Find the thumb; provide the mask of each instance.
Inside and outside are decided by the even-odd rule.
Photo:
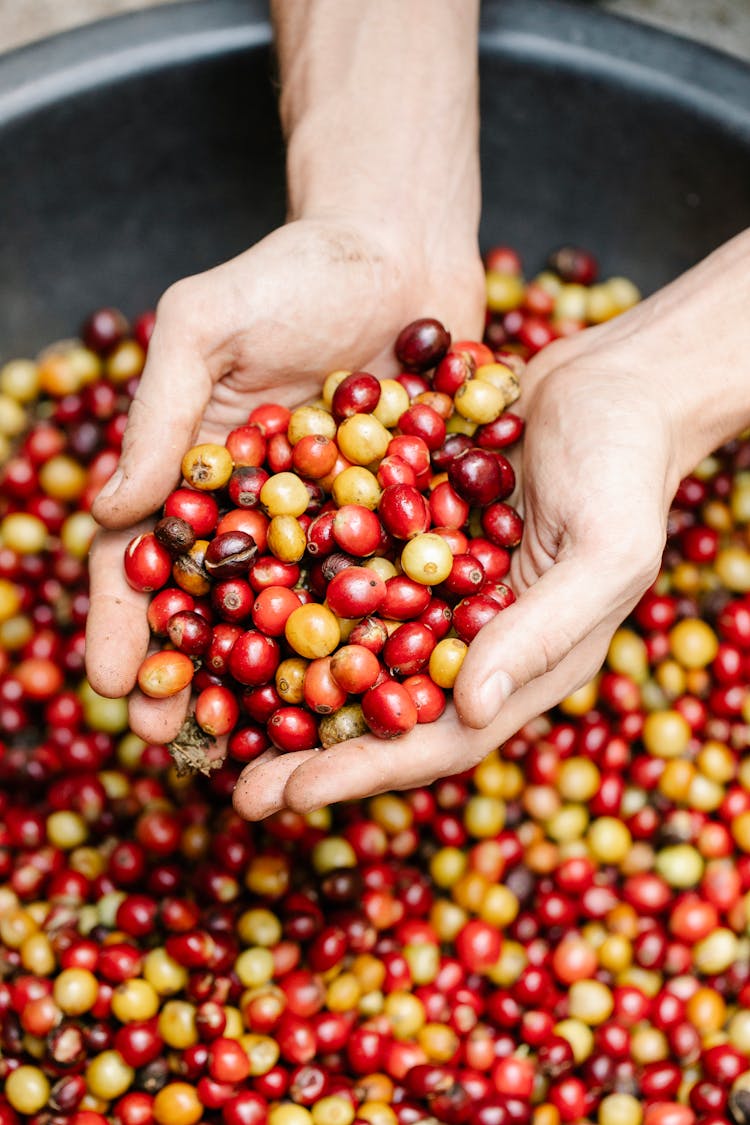
[[[454,701],[462,722],[476,730],[489,725],[513,692],[551,671],[615,609],[620,601],[616,569],[605,570],[599,560],[588,554],[585,561],[573,557],[557,562],[519,597],[518,601],[500,613],[480,631],[470,645],[454,689]]]
[[[185,339],[184,328],[190,321],[171,313],[158,320],[149,347],[148,357],[136,395],[131,405],[118,468],[99,494],[92,508],[93,515],[103,526],[113,529],[127,527],[151,514],[163,501],[179,479],[182,456],[193,443],[212,390],[212,380],[203,360]]]

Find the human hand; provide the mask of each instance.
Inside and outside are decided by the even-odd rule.
[[[471,767],[531,719],[592,678],[601,665],[613,632],[656,576],[665,539],[668,508],[679,481],[701,458],[750,422],[750,394],[741,311],[747,298],[746,268],[750,234],[734,240],[662,292],[613,321],[552,345],[532,361],[523,377],[521,401],[514,407],[527,417],[517,502],[525,517],[524,539],[512,560],[509,581],[519,599],[490,622],[472,642],[454,689],[454,703],[428,731],[418,726],[392,743],[363,737],[326,750],[274,756],[272,751],[246,768],[235,792],[235,804],[241,815],[258,820],[285,806],[304,812],[336,801],[421,785]]]
[[[87,630],[87,670],[93,688],[106,696],[130,694],[130,726],[149,741],[166,742],[177,735],[188,707],[189,689],[166,701],[149,700],[134,688],[137,671],[150,643],[146,612],[149,597],[129,588],[123,574],[123,549],[178,481],[182,454],[197,441],[220,441],[263,400],[295,405],[315,396],[327,371],[346,364],[385,376],[397,372],[391,346],[401,326],[421,314],[436,315],[458,335],[477,335],[483,318],[483,283],[480,260],[469,244],[465,256],[443,263],[398,233],[357,220],[307,219],[289,223],[231,262],[172,286],[160,303],[146,366],[130,413],[118,474],[98,498],[93,513],[107,531],[100,533],[91,554],[91,607]]]
[[[362,797],[388,789],[411,788],[469,768],[528,721],[592,677],[602,663],[611,635],[658,572],[670,499],[676,487],[668,416],[654,401],[645,406],[634,375],[614,373],[585,334],[548,349],[528,366],[519,404],[527,419],[517,502],[525,517],[524,537],[512,560],[508,581],[519,599],[481,630],[469,648],[453,693],[455,702],[428,732],[421,726],[393,742],[363,737],[320,752],[266,756],[247,767],[234,795],[237,809],[254,820],[286,806],[305,811],[337,800]]]

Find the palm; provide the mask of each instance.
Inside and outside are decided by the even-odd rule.
[[[518,503],[526,517],[523,544],[513,557],[510,579],[519,601],[496,618],[473,642],[455,689],[455,701],[425,737],[420,726],[392,744],[372,738],[357,739],[325,751],[275,757],[272,753],[248,767],[236,790],[235,801],[242,814],[257,820],[286,805],[302,810],[389,789],[410,788],[471,767],[531,719],[591,678],[601,665],[612,633],[654,576],[664,535],[666,511],[674,484],[664,463],[666,442],[659,415],[645,415],[629,380],[612,386],[595,361],[583,361],[584,341],[579,340],[551,350],[532,364],[524,378],[523,410],[527,417],[527,431],[519,471]],[[510,674],[512,693],[498,711],[499,692],[487,670]]]
[[[323,221],[302,221],[288,224],[239,257],[207,273],[176,284],[161,301],[146,370],[133,406],[124,444],[125,482],[112,499],[101,500],[94,514],[112,530],[99,535],[91,557],[92,600],[87,635],[87,662],[92,686],[107,695],[129,694],[150,639],[145,613],[148,598],[129,589],[122,575],[122,554],[138,522],[150,516],[178,480],[182,453],[197,440],[223,440],[230,429],[245,422],[254,405],[270,400],[292,406],[315,397],[327,372],[340,367],[366,368],[382,376],[396,373],[392,344],[401,326],[420,315],[437,315],[458,335],[476,335],[482,323],[483,286],[479,259],[448,275],[414,269],[422,257],[403,248],[399,259],[369,231]],[[150,741],[169,741],[179,729],[187,707],[189,691],[162,702],[148,701],[136,691],[131,698],[131,726]]]

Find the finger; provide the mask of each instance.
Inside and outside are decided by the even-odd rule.
[[[590,633],[617,608],[618,569],[608,568],[600,558],[589,557],[584,561],[574,557],[560,560],[521,594],[518,601],[496,616],[472,641],[454,689],[454,698],[459,716],[465,724],[475,728],[487,727],[515,691],[550,672]]]
[[[182,727],[189,708],[191,690],[189,686],[173,696],[163,699],[153,699],[146,696],[137,688],[129,696],[128,709],[130,726],[133,732],[148,742],[158,744],[166,744],[176,738]]]
[[[601,664],[609,639],[609,630],[604,626],[547,675],[524,686],[511,698],[492,724],[481,730],[471,729],[462,724],[454,708],[450,705],[440,720],[430,726],[430,736],[427,740],[420,726],[390,743],[371,737],[356,739],[307,757],[290,772],[282,794],[274,787],[274,805],[263,816],[286,806],[302,814],[342,800],[360,799],[393,789],[406,789],[431,784],[435,779],[470,769],[519,730],[526,723],[548,709],[570,692],[590,680]]]
[[[290,774],[283,795],[285,805],[299,812],[307,812],[341,800],[358,799],[395,788],[410,788],[429,783],[435,779],[468,768],[483,755],[481,750],[466,745],[465,730],[457,721],[453,709],[449,708],[437,722],[431,725],[429,739],[419,726],[396,740],[386,741],[370,736],[354,739],[321,752],[305,761]]]
[[[191,314],[183,298],[170,299],[168,294],[160,305],[155,330],[149,345],[148,359],[130,410],[118,468],[99,494],[92,509],[97,520],[108,528],[124,528],[147,516],[159,506],[179,479],[181,461],[185,452],[194,442],[200,421],[212,391],[212,380],[206,364],[186,336]]]
[[[245,819],[255,821],[263,819],[282,808],[286,807],[285,788],[289,777],[300,764],[309,758],[318,756],[321,752],[316,750],[282,753],[261,763],[260,758],[245,768],[240,776],[235,787],[233,797],[233,805],[238,814]],[[265,757],[268,752],[260,757]]]
[[[127,695],[135,685],[138,669],[147,652],[149,640],[149,629],[146,617],[149,595],[134,591],[124,578],[123,555],[127,542],[143,528],[132,528],[122,532],[98,532],[90,553],[90,606],[86,629],[86,668],[89,682],[98,693],[115,699]]]

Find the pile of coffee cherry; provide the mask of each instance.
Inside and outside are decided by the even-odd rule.
[[[77,339],[0,367],[0,456],[0,1125],[577,1125],[748,1125],[750,1115],[750,436],[745,434],[697,466],[675,497],[662,573],[613,640],[602,673],[550,713],[531,722],[471,772],[422,788],[300,815],[287,809],[257,826],[242,822],[231,809],[231,791],[244,764],[282,734],[268,720],[280,710],[298,712],[324,745],[378,720],[389,708],[365,706],[367,693],[395,684],[408,717],[435,718],[460,658],[440,668],[434,653],[447,641],[460,654],[482,621],[456,612],[466,600],[504,598],[510,549],[489,513],[513,501],[505,452],[522,428],[507,409],[492,417],[458,409],[464,394],[513,388],[526,358],[554,338],[617,314],[638,298],[624,278],[597,283],[592,255],[568,247],[529,283],[514,252],[500,247],[488,256],[488,319],[484,345],[448,342],[439,325],[409,329],[403,376],[375,387],[359,372],[330,375],[321,402],[291,413],[264,406],[222,446],[187,453],[183,486],[171,496],[149,542],[162,567],[148,615],[155,634],[203,700],[198,720],[207,733],[226,725],[227,689],[237,709],[224,763],[207,777],[179,775],[166,746],[145,744],[128,730],[125,701],[99,698],[82,677],[92,499],[113,470],[154,320],[148,314],[131,325],[111,309],[98,310]],[[438,343],[424,374],[414,356],[428,339]],[[174,683],[158,663],[145,688]],[[482,467],[474,477],[452,471],[461,458]],[[436,640],[425,660],[423,628]]]
[[[146,657],[137,679],[148,697],[164,698],[195,685],[195,722],[208,736],[231,735],[235,745],[261,747],[263,730],[281,751],[305,750],[368,730],[381,737],[393,737],[440,716],[470,642],[482,626],[515,599],[506,579],[512,550],[521,540],[523,523],[509,503],[516,475],[502,451],[522,436],[523,419],[504,410],[518,397],[521,362],[512,352],[498,360],[484,343],[465,341],[453,345],[443,324],[425,317],[405,327],[394,348],[403,374],[383,381],[364,371],[337,370],[324,381],[321,403],[292,410],[273,404],[258,405],[223,444],[201,444],[188,451],[182,461],[183,486],[169,496],[154,531],[142,533],[126,547],[125,578],[138,591],[157,591],[148,612],[152,632],[169,646]]]

